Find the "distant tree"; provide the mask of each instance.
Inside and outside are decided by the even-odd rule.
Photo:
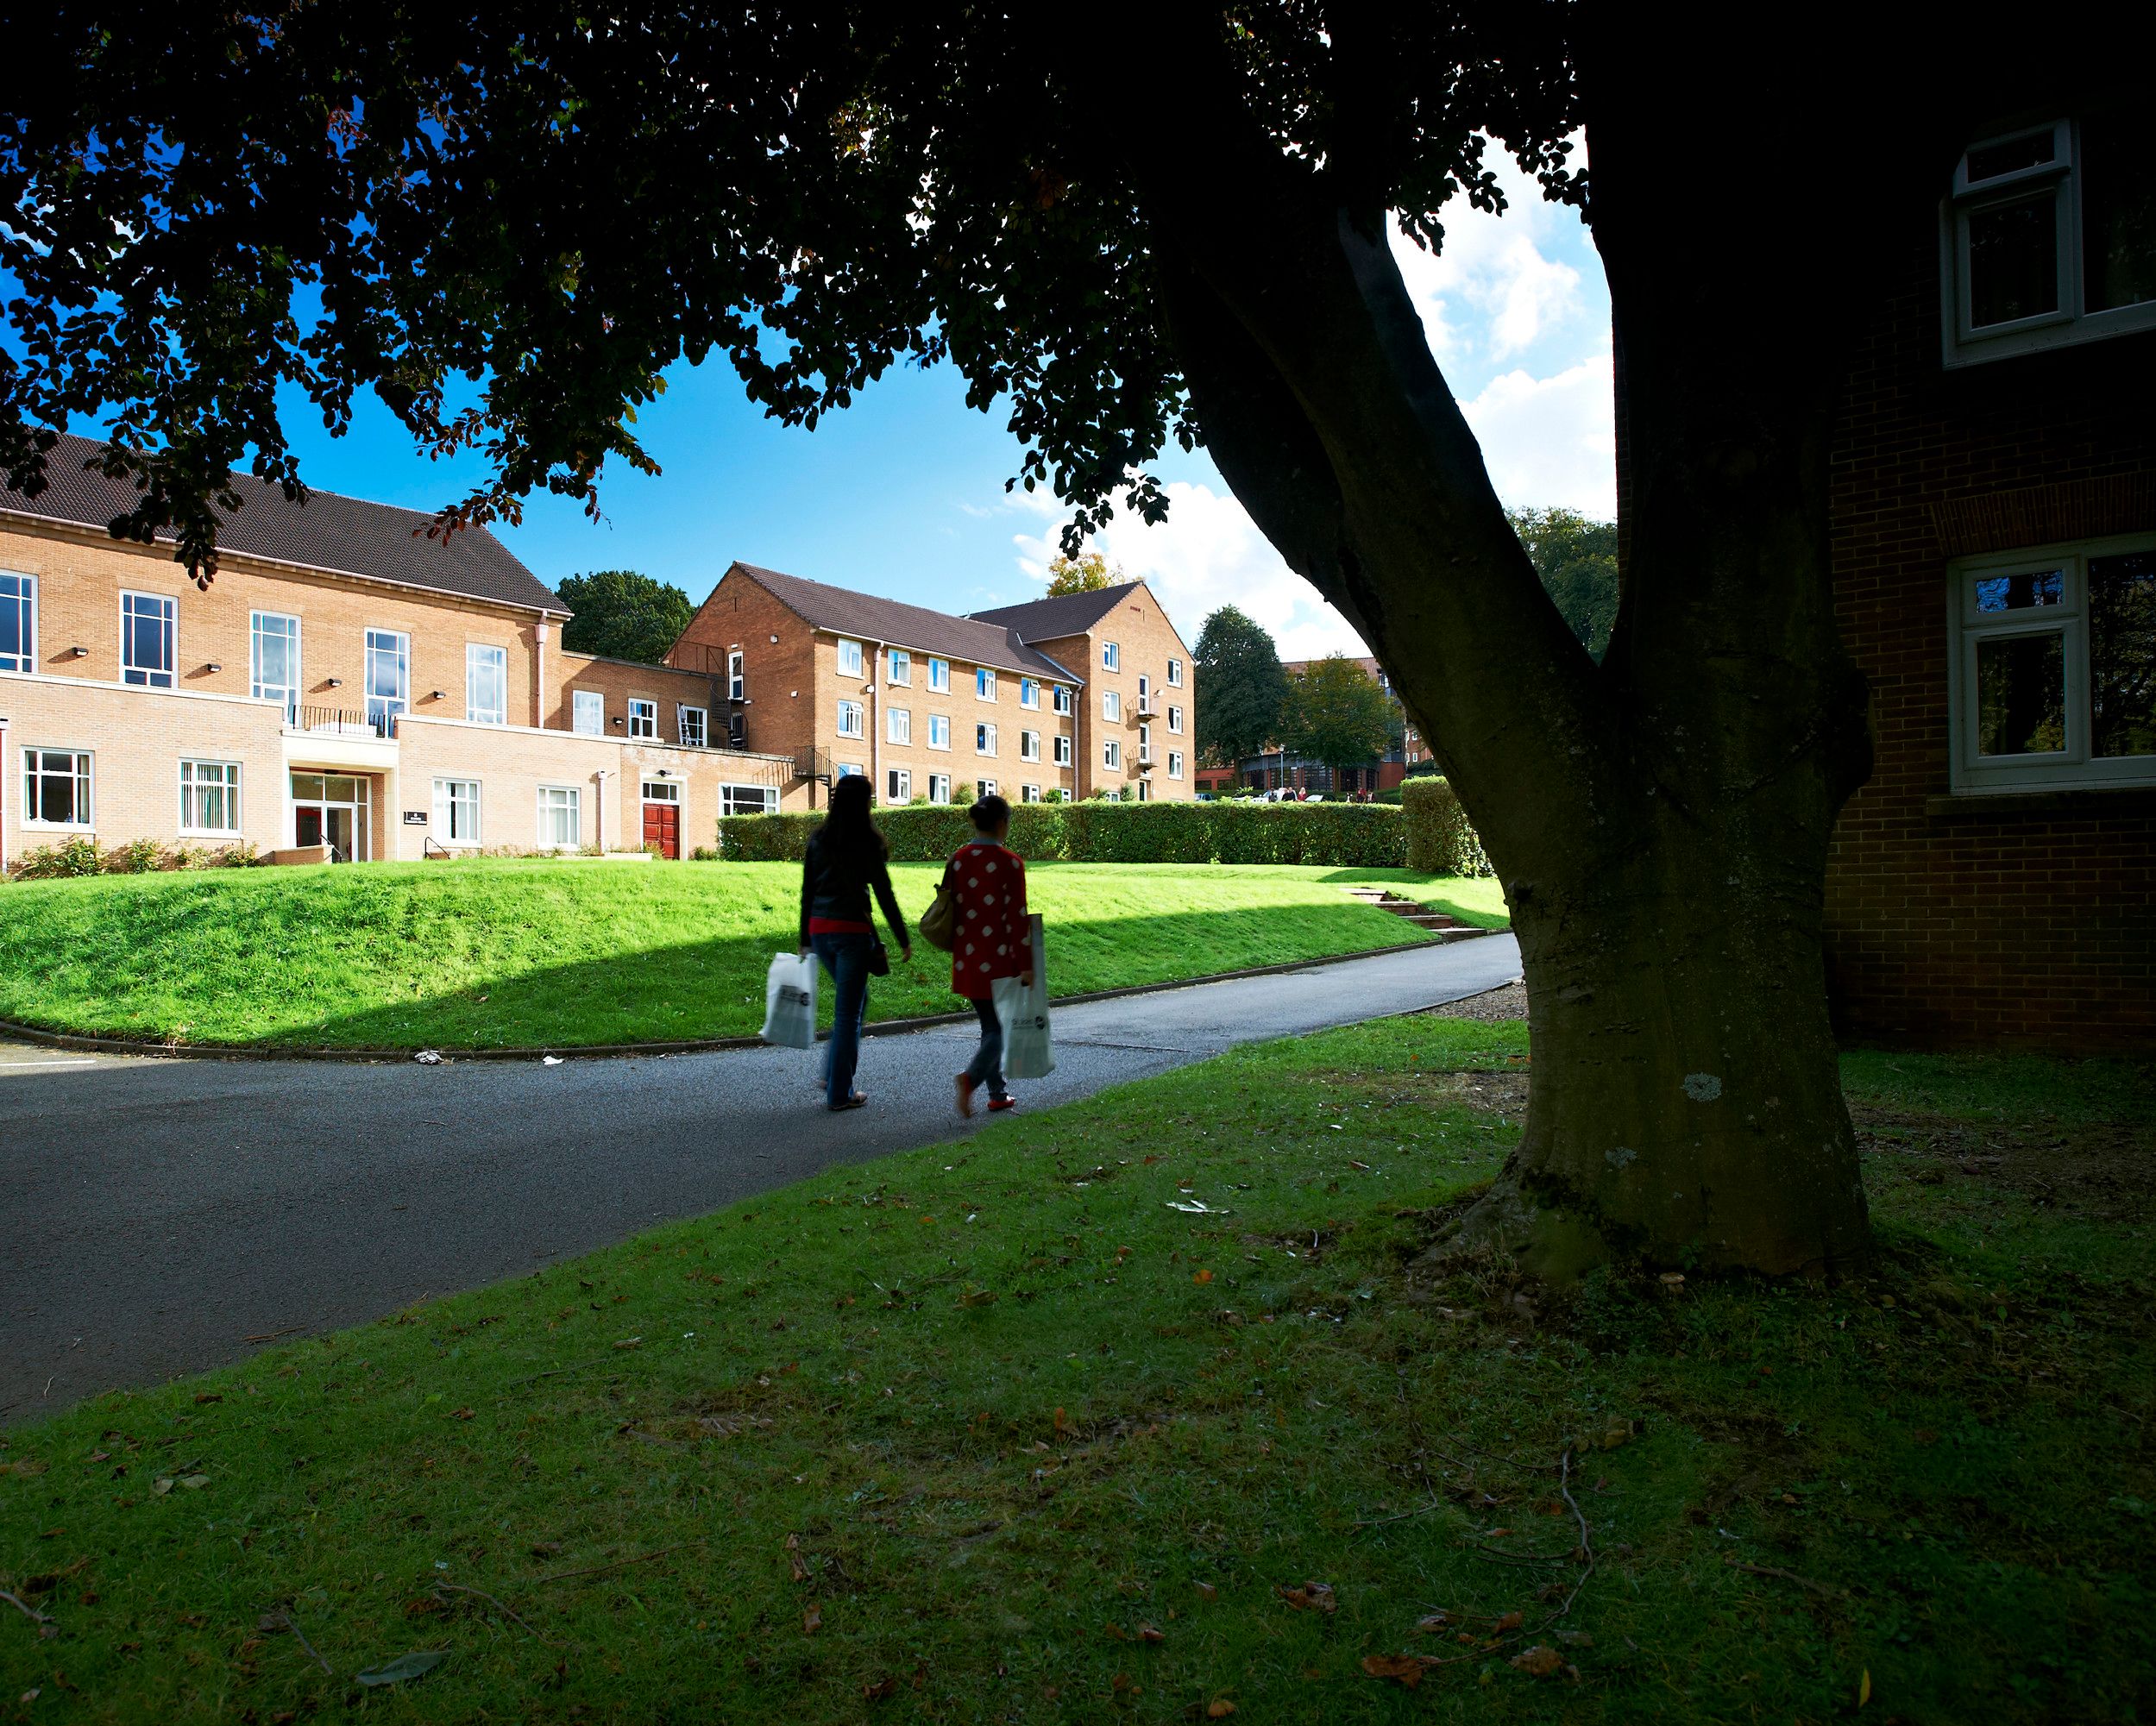
[[[1047,590],[1049,596],[1101,590],[1126,580],[1119,565],[1111,568],[1101,550],[1092,549],[1074,558],[1059,552],[1052,558],[1049,567],[1050,577]]]
[[[1218,609],[1205,620],[1196,644],[1195,738],[1201,755],[1230,767],[1273,743],[1288,687],[1273,642],[1264,628],[1232,605]]]
[[[1608,645],[1616,616],[1619,597],[1615,523],[1595,521],[1577,512],[1560,507],[1509,511],[1510,520],[1540,580],[1575,636],[1599,663]]]
[[[559,584],[558,595],[575,614],[563,631],[563,645],[569,650],[649,663],[660,663],[694,615],[694,606],[682,588],[631,570],[603,570],[567,578]]]
[[[1382,753],[1392,737],[1396,719],[1395,704],[1377,680],[1355,662],[1336,653],[1313,662],[1287,676],[1288,691],[1279,719],[1278,742],[1291,752],[1316,760],[1336,771],[1369,762]]]

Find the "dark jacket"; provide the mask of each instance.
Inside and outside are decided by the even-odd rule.
[[[804,861],[801,902],[799,942],[805,949],[809,944],[811,919],[870,924],[870,891],[873,890],[886,922],[902,949],[910,945],[908,932],[893,893],[887,866],[879,856],[864,869],[859,860],[827,857],[820,829],[808,841]]]

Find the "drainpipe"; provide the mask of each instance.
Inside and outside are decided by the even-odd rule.
[[[864,643],[871,650],[868,660],[868,687],[864,693],[864,720],[869,729],[871,762],[869,765],[872,800],[881,799],[883,781],[880,765],[880,747],[882,731],[880,714],[880,692],[883,686],[883,663],[887,644],[879,640]]]
[[[540,614],[535,627],[535,655],[533,701],[533,725],[536,729],[544,729],[545,706],[544,680],[545,642],[548,621],[544,614]]]

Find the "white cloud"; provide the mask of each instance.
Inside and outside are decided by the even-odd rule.
[[[1606,351],[1544,379],[1519,369],[1494,377],[1477,396],[1459,405],[1482,449],[1485,462],[1498,494],[1510,506],[1565,505],[1601,520],[1615,518],[1615,453],[1611,355]]]

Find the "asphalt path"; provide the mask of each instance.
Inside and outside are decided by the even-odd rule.
[[[770,1048],[640,1058],[418,1063],[242,1062],[86,1056],[19,1044],[0,1045],[0,1122],[7,1199],[0,1207],[0,1426],[35,1420],[110,1387],[139,1386],[231,1361],[273,1340],[362,1322],[434,1295],[475,1287],[616,1241],[664,1220],[697,1215],[831,1168],[964,1135],[951,1088],[975,1040],[970,1026],[870,1038],[858,1079],[870,1106],[836,1116],[824,1111],[812,1053]],[[1036,1110],[1201,1060],[1244,1042],[1292,1036],[1457,1000],[1509,982],[1520,970],[1515,940],[1494,936],[1057,1009],[1057,1071],[1019,1088],[1022,1108]]]

